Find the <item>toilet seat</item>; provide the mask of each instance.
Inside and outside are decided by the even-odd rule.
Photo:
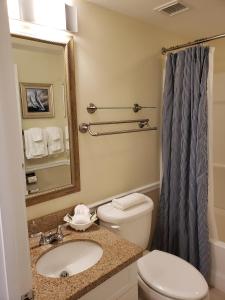
[[[178,257],[162,251],[155,250],[138,260],[138,273],[141,278],[147,286],[160,294],[172,299],[189,300],[198,300],[203,299],[207,296],[208,292],[208,286],[204,278],[199,271],[190,264]]]

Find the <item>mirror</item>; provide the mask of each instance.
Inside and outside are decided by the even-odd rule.
[[[80,190],[78,142],[76,111],[74,58],[73,39],[68,40],[68,43],[63,44],[44,41],[16,35],[12,35],[12,40],[13,56],[15,67],[15,74],[18,84],[18,100],[20,109],[21,121],[21,131],[23,143],[24,155],[24,165],[26,181],[26,201],[28,206],[68,194]]]

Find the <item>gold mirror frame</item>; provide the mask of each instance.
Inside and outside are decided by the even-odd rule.
[[[65,50],[64,54],[65,60],[66,78],[66,82],[67,108],[68,126],[69,130],[70,148],[71,184],[66,186],[53,189],[45,192],[41,192],[37,195],[30,195],[26,197],[26,206],[30,206],[47,201],[53,199],[61,197],[72,193],[80,191],[80,177],[79,154],[78,135],[77,116],[76,99],[75,76],[74,44],[73,37],[68,38],[68,42],[63,42],[63,43],[44,40],[42,39],[25,36],[18,34],[11,34],[12,38],[13,37],[25,39],[37,41],[44,43],[63,46]]]

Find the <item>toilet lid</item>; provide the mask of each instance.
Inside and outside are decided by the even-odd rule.
[[[208,290],[208,286],[204,278],[199,271],[190,264],[178,257],[161,251],[155,250],[138,260],[138,272],[143,281],[150,287],[161,294],[165,296],[177,299],[188,300],[196,300],[204,298],[207,294]]]

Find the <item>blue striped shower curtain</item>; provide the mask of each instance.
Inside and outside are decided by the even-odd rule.
[[[166,66],[163,101],[162,142],[162,157],[163,175],[160,199],[159,216],[158,223],[156,229],[153,247],[176,255],[184,259],[194,265],[207,278],[209,271],[209,247],[207,213],[208,191],[208,147],[207,130],[208,124],[207,101],[207,83],[209,63],[209,48],[200,46],[189,48],[174,54],[168,54]]]

